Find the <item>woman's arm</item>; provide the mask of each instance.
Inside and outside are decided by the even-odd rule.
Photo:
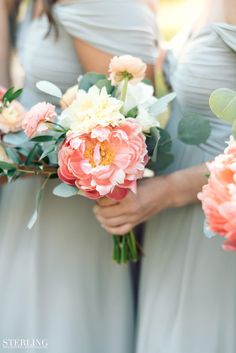
[[[106,53],[100,50],[95,48],[83,41],[77,38],[75,39],[74,40],[74,44],[81,63],[85,72],[93,71],[94,72],[104,73],[107,74],[108,70],[109,63],[113,55],[111,54]],[[146,73],[147,78],[154,82],[154,65],[148,65],[147,68],[147,75]]]
[[[8,12],[6,2],[2,0],[0,2],[0,44],[1,42],[0,49],[0,85],[7,87],[8,87],[10,83],[10,44],[9,33]]]
[[[162,176],[143,180],[139,183],[137,194],[130,192],[126,198],[119,203],[106,199],[101,199],[95,207],[94,211],[100,223],[109,233],[113,234],[122,235],[126,233],[138,224],[143,222],[167,208],[180,207],[197,202],[197,195],[207,181],[206,176],[208,172],[206,165],[204,164],[175,172],[166,176]]]

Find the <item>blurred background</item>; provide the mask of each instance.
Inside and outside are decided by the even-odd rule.
[[[197,14],[200,10],[204,0],[159,0],[160,7],[158,16],[159,20],[159,24],[161,29],[162,34],[166,40],[170,40],[182,27],[185,21],[186,24],[186,18],[190,23],[191,19],[195,18]]]

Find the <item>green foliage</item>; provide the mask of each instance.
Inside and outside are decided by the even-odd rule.
[[[136,118],[139,112],[138,108],[136,105],[135,107],[128,111],[127,115],[126,113],[127,117],[132,118]]]
[[[1,161],[0,162],[0,169],[5,170],[12,170],[16,169],[16,165],[14,164]]]
[[[154,140],[148,142],[149,146],[148,148],[152,148],[154,147],[153,153],[153,157],[148,166],[151,169],[157,174],[164,170],[174,161],[174,157],[172,153],[171,152],[172,142],[171,137],[167,130],[162,129],[158,127],[159,139],[158,144],[154,146]]]
[[[211,132],[211,127],[208,119],[202,116],[195,113],[190,113],[185,115],[181,120],[178,126],[178,139],[184,143],[186,144],[193,145],[198,145],[202,143],[205,143],[209,137]]]
[[[21,89],[17,89],[19,90],[14,91],[14,87],[10,87],[12,88],[9,88],[5,94],[4,94],[2,99],[3,105],[6,105],[16,99],[21,95],[23,90]]]
[[[49,135],[40,135],[42,136],[37,136],[31,139],[32,142],[39,142],[37,143],[46,142],[53,141],[55,138],[53,136]]]
[[[230,89],[222,88],[223,89],[218,89],[213,92],[210,97],[209,101],[210,107],[212,111],[216,116],[222,120],[232,124],[236,121],[236,91],[234,91]]]
[[[78,195],[79,191],[77,188],[63,183],[61,183],[54,188],[53,193],[56,197],[57,196],[65,198],[68,198],[73,196]]]
[[[38,83],[37,81],[36,87],[41,91],[47,94],[55,97],[60,98],[62,97],[62,92],[59,87],[52,83],[48,81],[39,81]]]
[[[103,89],[101,88],[105,87],[108,94],[112,95],[115,89],[115,88],[111,83],[111,81],[107,79],[100,79],[100,80],[96,82],[96,86],[100,89]]]
[[[97,84],[98,82],[102,80],[106,80],[106,75],[104,74],[99,74],[94,72],[90,72],[85,74],[84,74],[79,83],[79,89],[81,89],[87,92],[92,86]]]
[[[28,141],[28,137],[23,133],[25,132],[19,132],[17,133],[11,133],[4,135],[3,140],[4,143],[7,144],[15,146],[20,146],[24,144]]]

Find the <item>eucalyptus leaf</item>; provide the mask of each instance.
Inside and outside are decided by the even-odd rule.
[[[6,150],[6,152],[8,156],[14,163],[19,164],[20,162],[20,157],[17,151],[13,148],[11,148],[7,147]]]
[[[48,81],[43,81],[43,80],[36,83],[36,87],[41,91],[45,93],[55,97],[60,98],[63,96],[62,92],[59,87],[52,83]]]
[[[180,120],[178,127],[178,139],[184,143],[186,144],[193,145],[198,145],[202,143],[205,143],[209,137],[211,132],[211,128],[210,123],[208,119],[202,116],[195,113],[189,113]]]
[[[218,89],[213,92],[210,97],[209,101],[210,107],[213,113],[219,118],[229,123],[233,124],[236,119],[236,91],[230,90],[232,89],[222,88],[223,89]]]
[[[79,82],[79,89],[81,89],[87,92],[89,89],[90,88],[98,82],[98,81],[106,79],[106,75],[104,74],[99,74],[94,72],[91,72],[84,74],[80,81]]]
[[[210,239],[216,236],[217,234],[210,229],[208,223],[207,225],[207,221],[205,219],[204,226],[204,233],[206,237]]]
[[[152,115],[157,116],[167,111],[168,107],[168,104],[172,102],[176,97],[176,93],[173,92],[157,100],[149,109],[149,113]]]
[[[105,87],[108,94],[112,94],[114,90],[115,87],[113,86],[112,85],[110,80],[106,79],[102,79],[96,82],[96,85],[99,89],[103,89],[101,88]]]
[[[64,198],[68,198],[77,195],[79,190],[75,187],[62,183],[61,183],[54,188],[53,193],[56,196],[62,197]]]
[[[160,133],[158,128],[153,127],[150,129],[150,133],[151,135],[155,141],[155,145],[151,159],[154,163],[157,161],[158,147],[160,139]]]
[[[16,146],[20,146],[24,144],[29,141],[28,137],[26,136],[24,132],[20,131],[22,132],[14,133],[12,133],[4,135],[3,140],[4,143]]]

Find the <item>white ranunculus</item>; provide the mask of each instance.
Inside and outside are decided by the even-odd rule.
[[[153,127],[160,127],[160,124],[156,117],[150,114],[148,110],[149,109],[147,109],[141,105],[139,105],[138,108],[139,112],[136,118],[136,120],[141,127],[142,127],[142,131],[146,133],[150,132],[150,129]]]
[[[73,102],[68,108],[64,110],[59,118],[59,123],[66,128],[73,131],[80,133],[87,133],[89,132],[98,125],[102,126],[106,126],[110,125],[114,126],[118,125],[121,121],[125,119],[123,115],[119,112],[123,104],[121,101],[113,97],[109,96],[104,86],[101,90],[95,86],[92,86],[87,93],[83,90],[79,90],[77,94],[77,98]]]
[[[154,90],[153,86],[141,82],[136,85],[128,84],[128,87],[126,99],[124,106],[124,111],[126,114],[133,108],[140,105],[145,104],[151,105],[152,104],[156,102],[156,98],[152,95],[154,95]],[[122,94],[123,84],[123,83],[119,85],[118,92],[118,98],[120,99]]]
[[[160,125],[155,115],[150,114],[149,110],[152,105],[159,100],[154,96],[154,90],[153,86],[152,86],[142,82],[134,86],[129,83],[127,93],[124,109],[125,115],[132,109],[137,106],[138,110],[138,114],[136,120],[141,126],[143,132],[149,132],[151,127],[159,127]],[[120,98],[122,92],[123,84],[119,86],[118,97]]]

